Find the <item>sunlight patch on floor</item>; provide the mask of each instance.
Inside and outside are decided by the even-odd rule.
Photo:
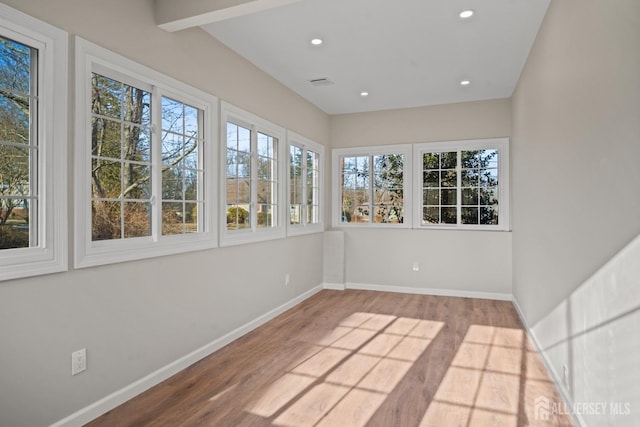
[[[267,418],[274,417],[273,425],[285,427],[294,426],[344,426],[357,427],[364,426],[400,382],[443,327],[444,322],[423,320],[371,313],[358,312],[346,318],[335,328],[313,343],[313,347],[281,378],[270,386],[259,399],[247,407],[247,412]]]

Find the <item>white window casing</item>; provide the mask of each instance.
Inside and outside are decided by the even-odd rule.
[[[324,187],[325,155],[323,146],[303,136],[291,131],[287,131],[287,139],[288,143],[287,156],[287,173],[290,174],[291,165],[290,160],[291,146],[301,151],[301,181],[300,185],[301,191],[301,209],[299,213],[300,220],[293,224],[291,219],[292,211],[292,180],[289,174],[287,178],[287,191],[286,189],[288,211],[286,220],[287,224],[287,235],[291,236],[305,234],[315,233],[324,231],[324,213],[325,209],[324,196]],[[310,186],[307,177],[309,172],[307,158],[307,153],[316,153],[319,158],[315,180],[317,183],[317,195]],[[308,212],[310,199],[314,199],[312,205],[316,207],[316,221],[309,221],[309,217],[315,214]]]
[[[31,101],[38,106],[31,105],[30,119],[30,158],[30,170],[29,175],[30,201],[37,205],[34,212],[29,211],[29,246],[12,249],[3,249],[0,253],[0,280],[4,280],[64,271],[68,269],[67,248],[67,143],[67,121],[68,104],[67,75],[68,36],[66,32],[0,3],[0,36],[30,47],[38,53],[31,69],[32,88],[37,88],[37,94],[30,94]]]
[[[219,190],[220,198],[219,217],[220,247],[282,238],[286,237],[286,223],[288,219],[285,192],[287,188],[285,184],[288,174],[288,161],[285,129],[229,103],[222,101],[221,106],[220,159],[220,181]],[[227,205],[230,196],[228,179],[240,180],[236,164],[236,175],[228,176],[227,151],[227,126],[232,126],[250,133],[250,151],[242,152],[230,149],[238,154],[248,155],[250,163],[249,171],[245,171],[250,176],[243,176],[242,180],[249,185],[248,201],[240,203],[236,192],[235,210],[236,216],[241,209],[246,216],[241,228],[237,218],[232,226],[228,221],[229,209]],[[272,168],[267,181],[258,176],[258,162],[262,156],[258,152],[258,136],[270,138],[276,146],[271,159]],[[267,216],[267,225],[263,222],[265,217],[258,214],[258,209],[266,205],[258,202],[258,186],[260,182],[271,185],[271,214],[262,213]],[[244,209],[241,204],[249,209]]]
[[[218,153],[217,140],[217,99],[213,96],[80,38],[75,38],[76,57],[75,71],[76,77],[75,180],[75,267],[79,268],[212,248],[217,246],[217,230],[216,225],[217,211],[215,193],[217,187],[215,168]],[[93,73],[150,93],[150,146],[151,153],[150,166],[151,194],[147,201],[150,208],[150,231],[147,236],[106,239],[94,239],[92,233],[92,186],[91,182],[92,154],[92,126],[91,122],[92,78]],[[162,225],[162,190],[161,185],[163,177],[162,150],[163,127],[162,98],[169,98],[199,111],[198,155],[198,174],[197,218],[197,230],[189,233],[164,235]],[[127,223],[122,212],[123,224]]]

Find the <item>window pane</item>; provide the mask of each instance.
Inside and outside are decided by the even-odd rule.
[[[436,189],[437,190],[424,190],[423,193],[423,204],[428,205],[439,205],[440,203],[440,191]]]
[[[227,205],[227,229],[231,230],[249,228],[250,226],[250,208],[248,204],[242,205],[233,204],[231,205]]]
[[[91,104],[92,118],[92,162],[93,240],[100,240],[147,236],[151,233],[150,203],[146,202],[130,202],[122,203],[122,200],[149,200],[152,194],[151,153],[151,135],[150,131],[151,117],[151,93],[95,73],[92,77],[92,100]],[[104,198],[121,200],[104,201],[98,199]]]
[[[268,227],[272,227],[274,224],[273,212],[275,207],[269,204],[262,204],[258,206],[257,221],[257,226],[261,228]]]
[[[440,176],[441,180],[441,186],[444,187],[456,187],[457,185],[457,173],[454,171],[442,171]]]
[[[462,223],[463,224],[478,224],[478,215],[479,209],[476,207],[464,207],[461,209]]]
[[[441,167],[441,169],[455,169],[457,166],[457,152],[448,152],[446,153],[440,153]]]
[[[237,153],[238,172],[238,176],[241,177],[249,178],[251,173],[251,159],[250,154],[240,152]]]
[[[109,119],[94,117],[92,120],[92,154],[95,156],[105,157],[115,159],[120,159],[122,142],[121,137],[121,123]]]
[[[423,175],[423,185],[426,187],[439,187],[440,185],[440,175],[438,171],[432,171],[430,172],[424,172]]]
[[[478,203],[478,189],[476,188],[465,188],[463,189],[462,190],[462,205],[477,205]]]
[[[151,236],[151,207],[150,203],[132,202],[124,202],[124,220],[125,226],[124,237],[127,238]]]
[[[30,216],[30,199],[0,199],[0,249],[4,249],[25,248],[30,246],[30,224],[29,220]]]
[[[184,227],[183,220],[184,216],[183,203],[174,203],[162,202],[162,235],[169,235],[184,234]]]
[[[344,171],[355,172],[356,170],[356,158],[354,157],[343,157],[341,161],[342,161],[342,170]]]
[[[165,97],[162,97],[162,129],[166,131],[171,131],[180,134],[185,134],[185,129],[184,122],[185,118],[184,109],[184,104]]]
[[[456,224],[457,222],[457,209],[455,208],[445,207],[441,208],[441,222],[447,224]]]
[[[477,187],[479,184],[479,172],[476,170],[462,170],[461,173],[462,187]]]
[[[428,224],[439,224],[440,222],[440,211],[439,207],[423,207],[423,223]]]
[[[199,190],[199,183],[202,182],[202,172],[186,169],[184,172],[184,200],[189,201],[195,201],[199,199],[198,188]]]
[[[117,162],[97,159],[92,159],[92,194],[94,198],[120,198],[122,193],[121,176],[121,163]]]
[[[32,133],[33,122],[30,111],[38,111],[36,76],[30,73],[37,68],[37,50],[25,45],[0,36],[0,249],[25,248],[38,245],[37,237],[38,213],[38,195],[37,180],[32,181],[38,170],[38,146],[37,133]],[[34,219],[33,223],[28,222],[30,218]]]
[[[162,200],[182,200],[183,194],[183,178],[182,169],[173,167],[163,170],[162,177]]]
[[[498,188],[492,188],[480,189],[480,205],[498,205]]]
[[[439,157],[438,153],[424,153],[423,156],[423,169],[427,170],[430,169],[439,169]]]
[[[487,206],[480,208],[480,224],[493,225],[498,225],[498,213],[497,206]]]
[[[181,135],[165,132],[163,130],[162,137],[162,155],[163,163],[169,165],[175,165],[181,160],[183,153],[184,141],[184,137]]]
[[[257,198],[258,203],[264,204],[266,203],[271,204],[275,202],[274,198],[275,194],[274,187],[273,183],[268,181],[258,181],[257,188],[257,194],[258,200]]]
[[[124,182],[123,197],[129,199],[151,199],[151,166],[138,165],[125,162],[123,172]]]
[[[198,140],[194,138],[189,138],[185,140],[183,165],[185,168],[196,169],[202,169],[199,158]]]
[[[275,170],[275,161],[271,159],[262,157],[258,157],[257,164],[258,162],[258,180],[271,180],[275,177],[273,174]]]
[[[461,167],[469,169],[474,168],[478,168],[479,164],[478,157],[479,151],[461,151]]]
[[[307,205],[307,223],[310,224],[315,224],[319,223],[319,206],[315,205]]]
[[[258,155],[264,157],[271,158],[275,158],[275,139],[272,137],[258,132],[257,137],[257,145]]]
[[[498,170],[496,169],[486,169],[481,172],[480,177],[480,185],[485,186],[497,186],[498,184]]]
[[[498,168],[498,150],[482,150],[478,152],[478,160],[480,168]]]
[[[92,113],[103,116],[107,116],[119,120],[122,118],[122,84],[115,80],[93,73],[92,76]]]
[[[457,203],[457,191],[454,189],[445,189],[441,190],[441,204],[449,206],[458,204]]]
[[[301,224],[302,209],[302,205],[298,204],[291,204],[290,207],[290,224]]]
[[[121,239],[121,202],[105,201],[92,201],[92,240],[96,241],[100,240]]]
[[[150,104],[151,94],[143,90],[127,85],[123,85],[123,96],[124,94],[123,107],[124,121],[140,125],[150,126]]]
[[[24,144],[30,144],[30,140],[29,136],[30,130],[30,118],[29,114],[30,106],[30,101],[28,97],[17,94],[0,88],[0,140],[3,141]],[[0,72],[4,71],[5,67],[0,64]],[[0,75],[0,82],[3,80]]]
[[[243,127],[239,126],[238,129],[238,150],[242,152],[249,153],[251,152],[251,131]]]

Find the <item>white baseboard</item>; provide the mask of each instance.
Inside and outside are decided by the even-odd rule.
[[[323,286],[319,285],[274,309],[200,348],[111,394],[55,423],[50,427],[80,427],[167,379],[184,369],[272,319],[298,304],[322,290]]]
[[[345,284],[335,283],[323,283],[322,285],[323,289],[332,290],[337,290],[341,291],[346,289]]]
[[[533,343],[545,366],[550,375],[553,382],[561,397],[569,408],[573,406],[573,401],[568,392],[561,379],[561,377],[549,359],[535,333],[530,327],[517,301],[514,296],[512,302],[521,321]],[[586,424],[580,415],[581,414],[572,414],[573,421],[577,426],[586,427]]]
[[[381,285],[357,283],[348,282],[345,289],[369,290],[373,291],[403,293],[423,295],[448,296],[453,297],[461,297],[500,300],[512,301],[513,297],[512,294],[459,290],[447,289],[425,288]]]

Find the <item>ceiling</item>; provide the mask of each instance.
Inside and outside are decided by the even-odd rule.
[[[301,0],[201,25],[203,29],[285,85],[330,115],[511,97],[550,0]],[[308,80],[328,78],[334,84],[314,86]],[[461,19],[458,13],[471,8],[475,13],[471,18]],[[320,38],[324,42],[317,47],[310,43],[312,38]],[[470,80],[469,86],[460,85],[461,80]],[[360,95],[364,90],[370,94],[366,97]]]

